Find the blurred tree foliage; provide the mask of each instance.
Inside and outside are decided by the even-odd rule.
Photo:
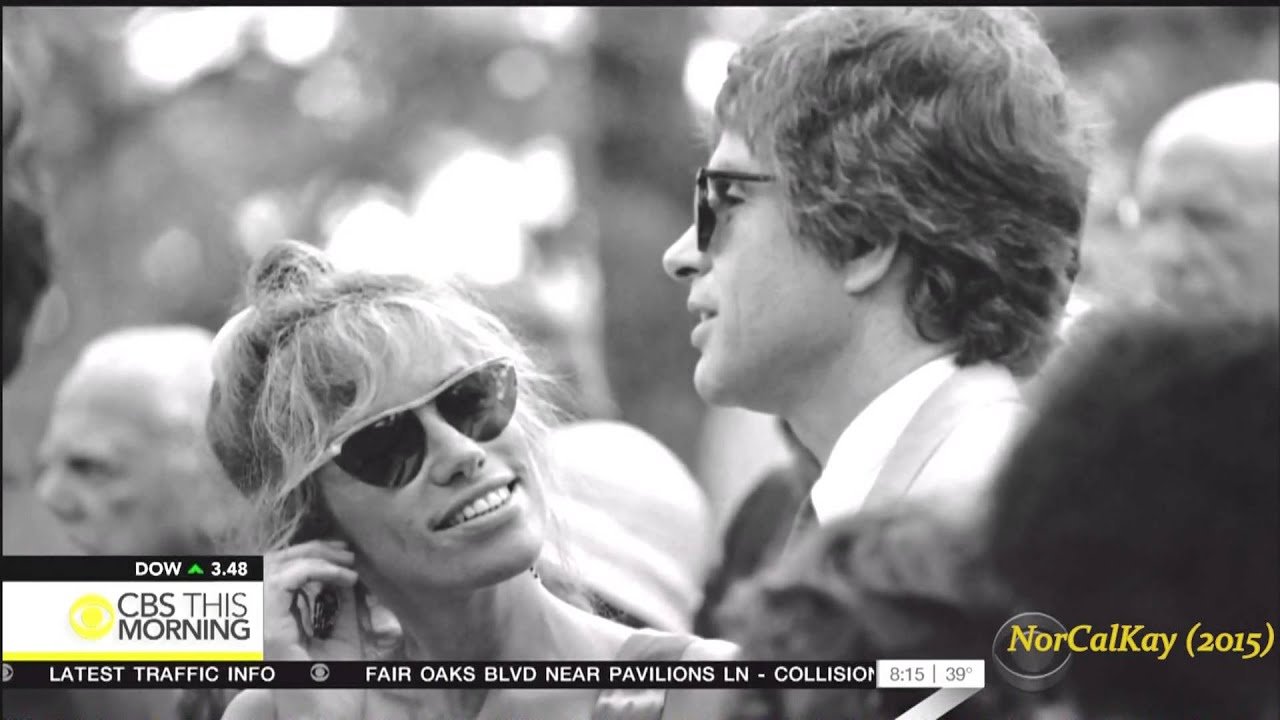
[[[45,158],[57,256],[57,286],[44,303],[24,368],[4,393],[6,466],[27,475],[54,387],[86,342],[107,329],[133,323],[188,322],[215,329],[232,309],[243,267],[265,244],[284,236],[322,241],[338,202],[372,188],[408,205],[425,176],[461,146],[475,142],[508,149],[545,134],[561,138],[571,151],[578,204],[571,215],[530,235],[537,251],[532,277],[558,266],[581,267],[603,296],[586,293],[588,304],[603,301],[603,314],[573,320],[525,321],[533,338],[555,337],[557,323],[583,326],[568,334],[572,344],[602,338],[612,399],[586,404],[644,426],[692,463],[703,406],[693,393],[684,292],[661,274],[660,251],[688,225],[691,175],[709,152],[681,84],[686,55],[694,38],[714,34],[740,40],[741,28],[723,27],[727,9],[609,7],[559,15],[521,8],[362,8],[346,10],[329,47],[306,62],[282,62],[263,49],[252,25],[230,45],[235,53],[170,88],[147,87],[130,67],[125,40],[145,15],[130,7],[4,8],[5,37],[38,90],[38,142]],[[1083,281],[1113,292],[1125,287],[1124,241],[1113,216],[1139,141],[1163,111],[1188,93],[1225,81],[1280,75],[1275,8],[1072,8],[1038,8],[1054,46],[1086,95],[1099,104],[1105,136]],[[503,307],[528,310],[530,289],[494,294]],[[487,199],[495,209],[519,200],[496,193]]]

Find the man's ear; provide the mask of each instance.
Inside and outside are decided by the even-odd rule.
[[[845,262],[843,268],[843,289],[851,295],[864,293],[873,288],[888,275],[898,254],[899,244],[897,238],[890,238],[876,243],[867,243],[867,248],[858,256]]]

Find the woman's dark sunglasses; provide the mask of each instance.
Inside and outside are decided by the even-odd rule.
[[[721,170],[712,170],[704,167],[699,169],[695,177],[694,202],[694,214],[698,251],[706,253],[716,227],[716,219],[715,206],[723,206],[724,185],[734,182],[769,182],[777,179],[773,175]]]
[[[330,460],[341,469],[364,483],[381,488],[398,488],[410,483],[421,471],[428,453],[428,435],[415,410],[433,402],[441,418],[461,434],[477,442],[487,442],[499,436],[510,423],[517,401],[517,377],[513,365],[507,359],[493,359],[455,373],[426,395],[406,404],[384,411],[368,421],[340,435],[314,465],[317,469]]]

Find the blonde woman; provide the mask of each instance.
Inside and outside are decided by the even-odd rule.
[[[503,660],[728,659],[737,649],[729,643],[632,630],[564,601],[547,589],[538,575],[560,571],[539,563],[551,515],[539,448],[550,417],[543,385],[517,342],[499,321],[450,285],[407,277],[336,271],[321,253],[301,243],[276,245],[250,271],[249,306],[221,331],[215,352],[215,378],[208,427],[215,453],[241,490],[254,500],[257,542],[266,555],[265,633],[267,659],[299,661],[384,658],[430,661]],[[713,691],[484,690],[325,690],[248,690],[236,697],[224,716],[228,720],[344,720],[437,717],[649,720],[711,716],[724,694]],[[367,598],[370,592],[401,626],[397,644],[388,652],[376,647]]]

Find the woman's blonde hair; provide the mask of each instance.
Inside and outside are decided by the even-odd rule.
[[[206,429],[215,455],[252,507],[237,543],[243,551],[267,552],[325,534],[332,520],[321,502],[316,484],[308,481],[318,460],[334,436],[368,418],[385,383],[387,365],[401,366],[423,351],[423,337],[461,349],[476,360],[505,356],[517,367],[519,399],[511,422],[534,479],[546,487],[554,483],[541,449],[547,432],[559,419],[559,411],[549,399],[554,389],[547,377],[537,371],[518,339],[476,298],[458,284],[409,276],[339,271],[319,250],[293,240],[274,245],[250,270],[247,286],[248,307],[225,325],[214,345],[214,378]],[[571,587],[560,568],[543,568],[538,568]],[[554,511],[549,512],[549,541],[555,541]]]

